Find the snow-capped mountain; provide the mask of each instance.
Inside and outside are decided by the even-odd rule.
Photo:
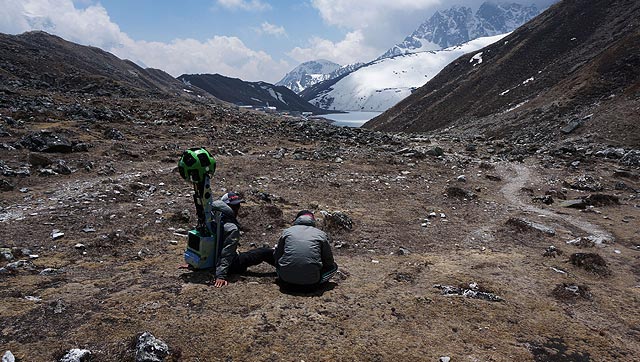
[[[359,63],[351,64],[343,66],[326,60],[317,60],[313,61],[304,62],[285,75],[283,79],[275,84],[279,86],[284,86],[290,89],[296,93],[299,93],[312,86],[321,82],[339,77],[343,74],[353,71],[363,64]]]
[[[422,52],[406,54],[374,61],[345,76],[329,87],[322,88],[315,94],[303,94],[303,98],[320,108],[330,110],[353,111],[384,111],[411,94],[413,90],[425,84],[451,62],[464,54],[475,51],[499,40],[508,34],[504,34],[495,36],[479,38],[461,45],[448,48],[443,50]],[[474,64],[480,66],[482,62],[482,54],[478,53],[473,59]]]
[[[540,13],[535,5],[526,6],[515,3],[502,3],[484,2],[474,14],[472,8],[461,6],[454,6],[449,9],[436,12],[401,43],[394,46],[377,59],[387,58],[398,55],[423,51],[437,50],[461,44],[480,37],[487,37],[511,32]]]

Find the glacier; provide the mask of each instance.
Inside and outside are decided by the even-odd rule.
[[[411,94],[411,92],[425,84],[436,75],[447,65],[462,55],[476,51],[501,39],[510,33],[495,36],[479,38],[460,45],[437,51],[430,51],[413,53],[377,60],[349,74],[325,91],[316,95],[310,102],[318,107],[329,110],[350,111],[370,111],[383,112]],[[478,62],[478,67],[483,65]]]

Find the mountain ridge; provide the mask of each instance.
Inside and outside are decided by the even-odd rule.
[[[626,144],[639,142],[640,127],[628,118],[628,113],[638,106],[638,83],[640,75],[632,69],[640,65],[640,4],[629,0],[588,2],[584,0],[558,3],[504,39],[473,54],[464,55],[448,66],[427,84],[386,112],[365,124],[364,127],[385,131],[430,132],[456,127],[460,132],[483,132],[499,137],[548,141],[562,136],[560,129],[573,123],[579,124],[575,133],[607,138],[609,142]],[[474,68],[470,61],[481,52],[485,62]],[[567,23],[566,18],[580,19]]]
[[[455,5],[448,9],[436,11],[430,18],[425,21],[410,35],[401,42],[388,50],[376,59],[382,59],[398,55],[416,52],[442,49],[461,44],[477,38],[497,35],[511,32],[540,13],[535,5],[527,6],[516,3],[510,3],[502,2],[498,3],[490,2],[484,2],[474,14],[470,7]]]
[[[60,37],[41,31],[33,31],[17,35],[0,34],[0,47],[3,51],[0,63],[0,83],[17,85],[30,88],[101,94],[124,94],[133,95],[140,92],[156,94],[169,94],[189,97],[207,95],[200,90],[186,87],[179,81],[162,70],[141,67],[129,60],[121,59],[110,53],[99,48],[82,45],[67,41]]]
[[[316,107],[304,100],[288,88],[284,86],[278,86],[265,82],[249,82],[236,78],[227,77],[219,74],[183,74],[177,78],[186,84],[195,86],[209,93],[216,98],[238,105],[244,105],[258,107],[265,107],[272,106],[279,110],[307,112],[312,112],[316,114],[323,114],[328,112]]]

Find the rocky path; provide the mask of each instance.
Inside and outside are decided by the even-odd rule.
[[[500,173],[504,175],[511,175],[515,172],[515,176],[510,176],[504,177],[509,181],[502,187],[501,191],[508,203],[514,206],[521,211],[528,213],[542,216],[565,223],[583,231],[593,238],[596,244],[609,243],[614,242],[614,237],[607,231],[596,225],[585,220],[578,219],[573,215],[568,215],[560,214],[554,211],[540,208],[524,202],[519,196],[520,191],[528,182],[532,181],[538,185],[542,182],[536,174],[532,172],[531,168],[523,164],[511,163],[508,166],[503,164],[499,169]]]

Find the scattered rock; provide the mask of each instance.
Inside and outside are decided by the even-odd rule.
[[[487,162],[482,161],[479,166],[480,169],[489,170],[493,170],[495,169],[495,165]]]
[[[439,362],[450,362],[451,358],[447,356],[442,356],[439,358]]]
[[[75,152],[88,152],[90,147],[94,147],[90,144],[86,143],[77,143],[72,147],[72,151]]]
[[[14,258],[14,256],[11,249],[9,248],[0,248],[0,261],[12,261]]]
[[[58,229],[54,229],[51,234],[51,236],[52,240],[56,240],[62,238],[65,234],[59,230]]]
[[[619,181],[615,183],[614,188],[616,190],[625,190],[629,189],[628,185],[621,181]]]
[[[135,362],[162,362],[169,354],[169,349],[166,343],[161,340],[156,338],[150,332],[143,332],[137,339]]]
[[[72,143],[67,138],[60,134],[48,131],[41,131],[32,133],[24,137],[20,140],[20,144],[24,147],[32,151],[38,152],[59,153],[72,153]]]
[[[550,205],[554,203],[554,200],[552,196],[548,195],[543,195],[545,196],[538,196],[533,198],[532,200],[535,202],[540,202],[546,205]]]
[[[15,186],[10,182],[9,181],[4,179],[0,179],[0,192],[6,192],[14,190]]]
[[[570,240],[565,243],[569,244],[574,245],[581,248],[587,248],[612,242],[605,237],[592,235],[585,237],[579,237],[575,239]]]
[[[619,162],[624,165],[629,166],[640,167],[640,150],[632,150],[625,154]]]
[[[505,225],[511,226],[521,231],[534,231],[542,234],[548,236],[554,236],[556,232],[553,228],[548,227],[544,225],[520,218],[509,218]]]
[[[600,255],[593,253],[575,253],[570,256],[570,262],[574,265],[601,276],[609,276],[611,272],[606,262]]]
[[[53,309],[54,314],[59,314],[63,313],[66,309],[66,305],[64,301],[61,299],[59,299],[54,302],[50,303],[51,309]]]
[[[592,296],[587,286],[570,284],[566,283],[561,283],[563,284],[559,284],[553,289],[552,294],[556,299],[567,302],[574,302],[580,299],[591,300]]]
[[[572,200],[566,200],[560,203],[559,205],[560,207],[571,208],[580,209],[584,209],[587,207],[587,203],[582,199],[574,199]]]
[[[148,256],[152,255],[151,250],[148,248],[143,248],[138,251],[136,255],[136,259],[141,260]]]
[[[61,362],[86,362],[90,361],[92,355],[91,351],[84,349],[71,349],[58,361]]]
[[[396,254],[401,256],[405,255],[409,255],[410,253],[411,252],[407,249],[403,247],[400,247],[396,253]]]
[[[610,147],[596,152],[595,152],[594,156],[600,157],[616,159],[618,159],[622,158],[625,154],[625,150],[622,148],[616,148]]]
[[[580,119],[575,119],[571,121],[565,126],[561,128],[561,132],[565,134],[569,134],[571,133],[579,127],[585,122],[591,118],[591,114]]]
[[[499,302],[504,301],[504,299],[490,292],[480,290],[476,283],[471,283],[468,288],[462,287],[458,287],[435,284],[434,288],[440,289],[442,295],[450,296],[455,295],[463,296],[468,298],[481,299],[494,302]]]
[[[349,216],[342,212],[338,211],[333,213],[326,211],[320,211],[324,219],[324,225],[329,229],[341,229],[351,231],[353,228],[353,221]]]
[[[1,361],[4,362],[15,362],[15,358],[11,351],[7,350],[4,354]]]
[[[50,168],[43,168],[39,170],[38,171],[39,175],[42,176],[54,176],[59,174],[52,169]]]
[[[559,249],[558,249],[554,246],[549,246],[545,251],[543,254],[544,257],[552,257],[554,258],[563,254],[563,252]]]
[[[86,246],[85,245],[81,243],[78,243],[74,245],[74,248],[80,250],[85,250],[86,248]]]
[[[51,169],[56,173],[58,174],[67,175],[71,174],[72,172],[71,168],[67,165],[65,161],[61,160],[58,161],[58,162],[53,165]]]
[[[48,157],[44,155],[37,153],[30,153],[28,157],[28,161],[32,166],[39,167],[44,167],[48,166],[54,162]]]
[[[460,175],[455,179],[459,182],[466,182],[467,180],[465,175]]]
[[[436,146],[426,151],[425,153],[430,156],[443,156],[444,154],[444,150],[441,148]]]
[[[633,179],[637,179],[638,177],[638,175],[628,170],[622,169],[615,169],[613,175],[617,177],[621,177]]]
[[[574,351],[574,349],[569,347],[562,338],[552,338],[541,344],[538,342],[530,342],[526,344],[534,357],[534,361],[539,362],[547,361],[552,362],[588,362],[592,360],[589,354],[590,353]]]
[[[463,189],[458,187],[451,186],[446,189],[445,192],[449,197],[457,198],[462,199],[473,199],[477,197],[475,193]]]
[[[125,140],[125,136],[118,130],[114,128],[113,128],[104,132],[104,136],[109,139],[114,140]]]
[[[35,266],[33,264],[30,260],[17,260],[19,261],[12,262],[8,264],[3,268],[6,272],[10,273],[14,273],[21,269],[23,269],[29,271],[33,271],[35,270]]]
[[[39,274],[39,275],[46,276],[54,275],[59,273],[59,271],[58,269],[50,268],[44,268]]]
[[[499,176],[487,174],[484,176],[491,181],[495,181],[498,182],[502,181],[502,178]]]
[[[565,181],[564,179],[563,186],[578,190],[589,191],[602,191],[603,187],[601,183],[595,180],[592,176],[586,175],[577,176],[568,178]]]
[[[619,205],[619,198],[616,196],[604,194],[591,194],[583,199],[586,204],[592,206],[600,207],[605,206],[615,205]]]
[[[171,220],[174,221],[184,223],[188,223],[191,219],[191,215],[188,210],[185,209],[178,213],[176,213],[171,216]]]

